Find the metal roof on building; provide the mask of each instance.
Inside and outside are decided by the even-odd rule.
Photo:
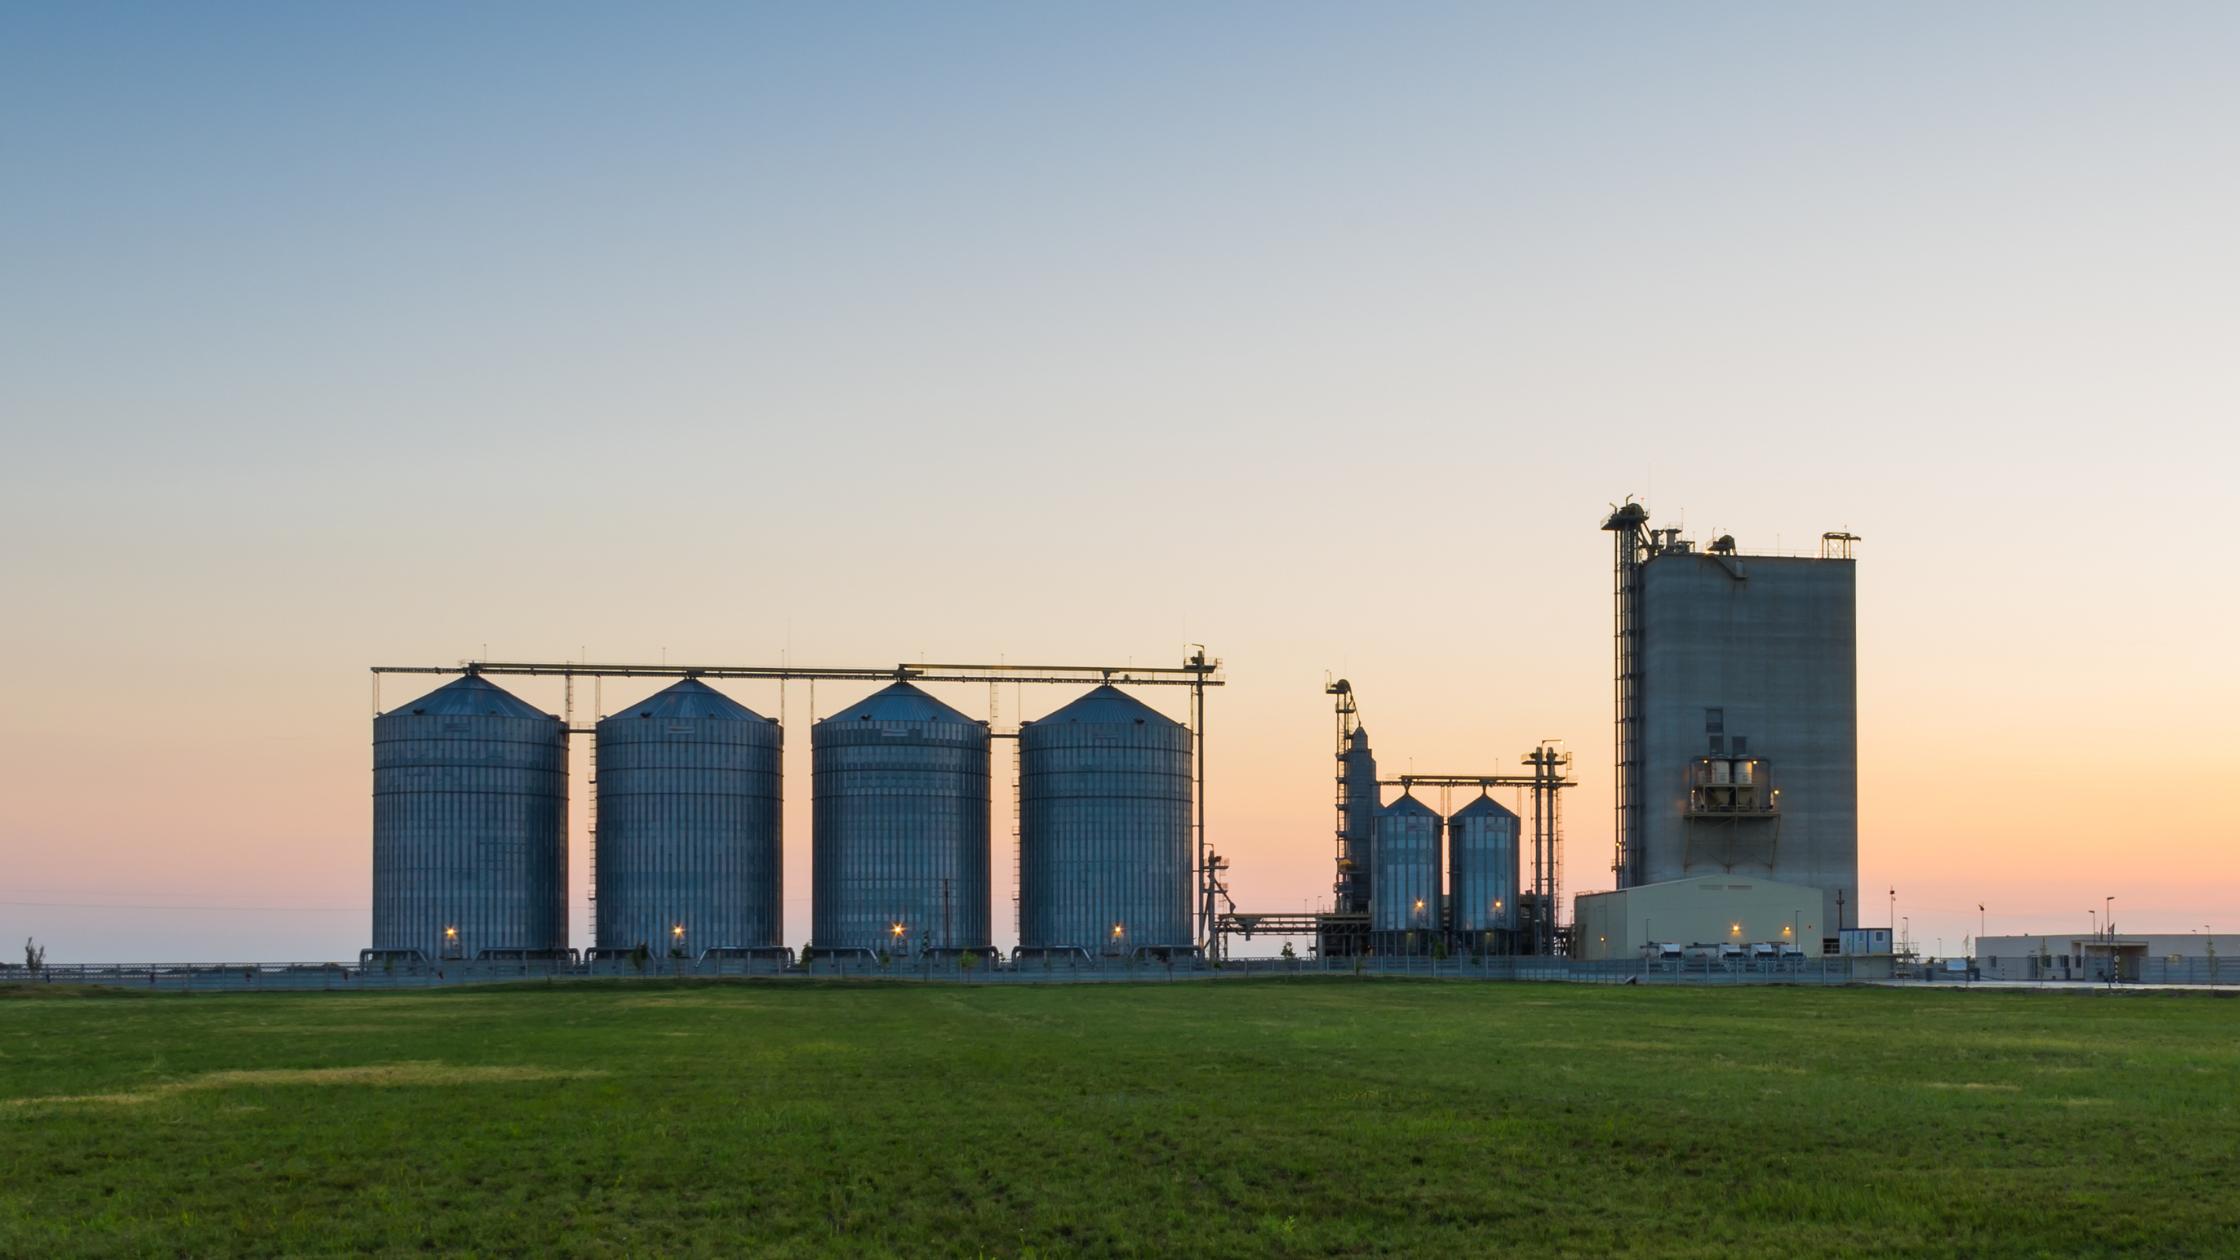
[[[1127,724],[1138,723],[1177,726],[1182,725],[1114,686],[1105,683],[1041,719],[1035,719],[1034,723],[1075,722]]]
[[[642,718],[685,719],[715,719],[741,721],[768,721],[764,717],[697,679],[686,678],[634,705],[617,711],[615,717],[633,715]]]
[[[897,682],[818,723],[834,721],[953,722],[981,725],[978,721],[941,702],[922,690],[906,682]]]
[[[1382,807],[1377,811],[1380,816],[1410,814],[1438,818],[1437,812],[1409,794],[1404,794],[1390,804]]]
[[[1482,795],[1455,812],[1451,817],[1457,820],[1465,819],[1488,813],[1512,819],[1518,818],[1515,812],[1500,804],[1489,795]]]
[[[390,712],[404,711],[416,714],[441,715],[492,715],[517,718],[551,718],[555,716],[540,710],[501,688],[476,675],[466,675]]]

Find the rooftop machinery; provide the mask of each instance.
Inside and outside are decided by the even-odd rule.
[[[1179,912],[1143,926],[1160,946],[1218,950],[1214,911],[1226,863],[1211,850],[1205,827],[1205,689],[1224,685],[1220,662],[1199,648],[1177,668],[903,664],[887,669],[461,661],[457,666],[373,666],[373,710],[376,719],[375,847],[376,950],[471,958],[488,949],[512,953],[567,954],[567,927],[558,912],[565,902],[566,745],[571,734],[592,736],[595,774],[614,758],[601,756],[599,726],[577,726],[574,715],[575,680],[604,678],[822,680],[892,684],[883,695],[916,690],[912,682],[988,683],[990,689],[989,721],[962,720],[986,739],[1018,739],[1019,731],[996,731],[997,686],[1007,684],[1089,684],[1104,688],[1137,686],[1187,686],[1190,720],[1169,725],[1183,782],[1160,789],[1163,798],[1183,797],[1180,808],[1161,811],[1162,844],[1172,846],[1180,830],[1181,854],[1168,856],[1185,876],[1180,889],[1188,898]],[[593,883],[589,890],[595,924],[607,923],[600,904],[602,879],[635,880],[634,887],[658,890],[678,874],[688,875],[707,847],[707,836],[685,836],[686,849],[666,855],[674,826],[659,811],[649,816],[658,844],[632,847],[662,858],[651,884],[600,859],[597,795],[589,812]],[[457,674],[465,677],[416,703],[426,713],[385,714],[380,706],[384,674]],[[970,891],[956,887],[957,880],[980,882],[980,905],[986,905],[986,864],[968,862],[942,874],[951,899],[944,940],[978,940],[986,929],[959,921]],[[563,681],[563,713],[543,714],[485,681],[486,676],[559,676]],[[841,793],[878,794],[890,787],[885,770],[848,778],[841,763],[861,760],[861,753],[842,753],[837,729],[812,744],[832,742],[830,773],[818,777]],[[669,931],[681,940],[624,943],[726,949],[764,949],[769,930],[760,924],[725,929],[721,934]],[[666,711],[638,720],[647,732],[665,739],[698,737],[703,718],[725,718],[746,728],[752,711],[695,713],[688,717]],[[759,796],[763,787],[745,780],[704,783],[688,774],[669,774],[670,786],[689,795]],[[506,750],[521,737],[512,728],[535,729],[535,766],[513,771]],[[908,912],[923,939],[937,920],[930,903],[916,894],[888,909]],[[882,742],[891,736],[899,748],[923,723],[857,719],[866,729],[879,728]],[[755,740],[753,756],[775,758],[783,733],[773,724],[769,741]],[[428,740],[399,724],[406,719],[434,718]],[[520,806],[493,823],[482,818],[510,795]],[[698,753],[665,754],[680,772],[696,769]],[[775,863],[755,865],[762,882],[775,883]],[[760,762],[710,768],[765,773]],[[616,930],[634,938],[648,934],[636,921]],[[519,907],[493,904],[492,896],[530,899]],[[748,890],[750,897],[775,899],[776,889]],[[877,825],[862,833],[876,843],[884,833]],[[693,728],[690,737],[672,735],[671,727]],[[657,917],[669,913],[656,907],[640,907]],[[1094,732],[1088,741],[1094,755],[1100,742]],[[435,699],[456,696],[465,707]],[[757,824],[746,829],[759,837],[765,829]],[[691,809],[669,812],[690,820]],[[1176,929],[1195,940],[1175,941]],[[716,694],[694,698],[705,706]],[[1142,715],[1129,712],[1126,725]]]

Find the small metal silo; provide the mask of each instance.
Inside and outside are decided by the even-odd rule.
[[[906,682],[898,682],[812,727],[813,799],[812,945],[819,951],[850,948],[911,955],[923,949],[986,949],[990,944],[990,737],[988,728]]]
[[[1517,951],[1513,936],[1519,925],[1517,899],[1520,862],[1519,852],[1520,822],[1518,815],[1483,794],[1448,818],[1446,833],[1452,934],[1472,953],[1508,953]]]
[[[1192,737],[1189,728],[1107,684],[1020,729],[1020,946],[1025,949],[1079,948],[1091,954],[1123,954],[1148,946],[1194,946],[1191,908]]]
[[[473,674],[377,717],[374,724],[373,949],[418,952],[430,960],[474,958],[488,950],[534,957],[567,950],[566,895],[568,735],[561,721]]]
[[[647,948],[652,954],[697,957],[709,949],[777,948],[782,930],[782,732],[777,724],[692,678],[597,723],[596,939],[599,949]]]
[[[1438,813],[1407,793],[1375,814],[1371,862],[1371,948],[1381,955],[1430,951],[1432,938],[1441,932],[1441,821]]]

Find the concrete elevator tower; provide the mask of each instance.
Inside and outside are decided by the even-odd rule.
[[[1822,894],[1821,939],[1857,922],[1858,872],[1855,535],[1826,533],[1817,556],[1745,555],[1727,535],[1699,550],[1676,529],[1650,529],[1645,507],[1629,501],[1604,519],[1615,543],[1617,811],[1616,877],[1619,890],[1709,876],[1739,876],[1817,888]]]

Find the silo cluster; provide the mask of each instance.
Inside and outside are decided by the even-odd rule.
[[[1371,818],[1354,886],[1364,889],[1369,933],[1367,949],[1380,956],[1432,954],[1442,940],[1453,951],[1481,956],[1519,951],[1520,818],[1485,794],[1445,817],[1409,792],[1380,806],[1373,779],[1348,798],[1349,806],[1366,804]],[[1354,746],[1364,755],[1365,739]]]
[[[568,730],[563,722],[472,673],[375,720],[374,950],[433,961],[567,957]],[[595,724],[594,949],[603,953],[681,959],[767,955],[783,948],[782,728],[696,679],[685,679]],[[897,682],[813,725],[812,948],[817,955],[864,958],[991,953],[991,729],[906,682]],[[1193,737],[1190,729],[1106,684],[1019,731],[1021,946],[1082,959],[1193,950]]]
[[[1023,727],[1019,733],[1019,892],[1021,953],[1082,959],[1188,949],[1194,945],[1191,898],[1192,731],[1108,684]]]

